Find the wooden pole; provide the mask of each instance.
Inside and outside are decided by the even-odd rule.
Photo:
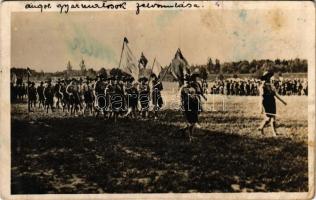
[[[285,105],[287,105],[287,103],[276,93],[275,92],[275,97],[281,102]]]
[[[125,41],[123,39],[123,43],[121,52],[119,64],[119,69],[121,66],[121,64],[122,56],[125,44]]]
[[[156,59],[155,57],[152,65],[151,72],[153,71],[153,68],[156,61]]]
[[[151,79],[151,74],[153,73],[153,69],[156,59],[155,57],[151,68],[150,74],[151,73],[149,76],[149,82]]]
[[[30,112],[30,108],[29,95],[29,68],[27,68],[27,98],[28,108],[28,112]]]
[[[164,75],[159,79],[162,81],[166,75],[169,70],[171,66],[171,64],[170,64],[164,73]]]

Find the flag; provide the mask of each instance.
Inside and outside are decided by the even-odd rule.
[[[148,62],[147,58],[146,58],[143,53],[142,51],[141,56],[139,60],[139,66],[140,64],[144,67],[142,68],[146,68],[146,66]]]
[[[139,72],[139,68],[137,65],[137,61],[134,56],[132,52],[126,43],[125,46],[126,48],[123,49],[121,63],[120,69],[125,72],[129,74],[136,80],[138,80]],[[125,42],[125,37],[124,40]]]
[[[161,71],[162,71],[162,67],[158,61],[156,59],[155,61],[152,68],[152,73],[156,75],[158,77]]]
[[[27,69],[27,73],[29,77],[30,76],[32,75],[31,72],[31,71],[28,67]]]
[[[187,61],[183,55],[180,49],[178,49],[170,65],[170,69],[173,76],[179,83],[179,87],[181,87],[184,83],[184,78],[186,74],[189,74],[189,66]]]
[[[17,80],[17,77],[15,73],[12,73],[12,81],[11,79],[12,83],[16,84]]]
[[[124,43],[128,44],[129,41],[128,40],[125,36],[124,38]]]

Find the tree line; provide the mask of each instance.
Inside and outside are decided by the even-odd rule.
[[[264,63],[270,69],[277,73],[307,73],[308,63],[306,59],[300,59],[298,58],[286,60],[284,59],[268,60],[270,59],[262,60],[254,60],[250,61],[250,62],[246,60],[234,62],[225,62],[221,63],[219,59],[215,59],[209,58],[206,64],[202,65],[197,65],[193,64],[188,68],[192,71],[198,68],[200,72],[203,79],[207,79],[208,75],[212,75],[213,74],[221,76],[225,74],[234,74],[235,77],[239,74],[253,74],[254,76],[262,74],[264,70]],[[79,69],[73,69],[72,63],[68,62],[65,70],[61,71],[53,72],[36,71],[30,68],[31,79],[46,79],[52,77],[57,77],[64,78],[88,76],[94,78],[99,74],[109,75],[122,74],[119,69],[115,68],[108,70],[104,66],[98,70],[93,69],[92,67],[89,68],[88,69],[83,59],[79,64]],[[22,78],[27,76],[27,68],[22,68],[12,67],[11,70],[11,79],[13,74],[18,78]],[[164,77],[164,79],[169,81],[173,80],[171,73],[167,73]],[[165,71],[169,68],[166,65],[161,72],[161,74],[165,74]]]
[[[226,62],[222,63],[216,58],[214,62],[210,57],[205,65],[191,65],[194,67],[205,68],[209,74],[217,74],[221,73],[226,74],[251,74],[255,73],[262,68],[265,62],[270,68],[273,68],[274,72],[289,73],[306,73],[307,71],[308,63],[306,59],[301,59],[297,58],[288,60],[283,59],[283,60],[279,59],[273,60],[265,59],[248,61],[246,60],[234,62]]]

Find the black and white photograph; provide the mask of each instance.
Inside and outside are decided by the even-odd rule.
[[[6,187],[2,188],[3,200],[36,195],[77,194],[128,195],[150,195],[157,199],[169,194],[174,199],[199,199],[203,193],[211,200],[213,194],[225,195],[216,198],[240,198],[249,199],[254,194],[256,198],[308,199],[314,196],[315,83],[315,6],[313,2],[198,1],[194,2],[96,1],[40,2],[2,2],[9,9],[1,15],[2,50],[1,109],[1,150],[6,167],[1,170],[8,178]],[[10,13],[5,21],[4,13]],[[277,196],[263,196],[271,193]]]

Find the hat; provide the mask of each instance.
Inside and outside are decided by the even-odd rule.
[[[146,77],[141,77],[141,79],[140,77],[138,81],[141,82],[143,81],[146,82],[148,81],[148,78]]]
[[[274,73],[269,71],[265,71],[261,77],[260,79],[264,81],[270,81],[271,77],[275,74]]]
[[[109,80],[115,80],[115,77],[114,76],[110,76],[106,79]]]
[[[153,73],[149,76],[155,79],[157,79],[158,78],[156,74]]]
[[[195,68],[191,74],[192,75],[200,75],[200,71],[197,67],[196,70]]]
[[[196,68],[191,74],[190,78],[191,80],[195,79],[195,78],[200,76],[200,72],[198,68]]]
[[[133,82],[135,80],[134,77],[130,77],[129,76],[128,81]]]
[[[184,79],[185,81],[189,81],[190,79],[190,75],[189,74],[185,74]]]

